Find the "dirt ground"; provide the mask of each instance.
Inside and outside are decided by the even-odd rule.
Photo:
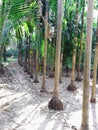
[[[38,84],[33,83],[34,79],[30,79],[28,74],[27,76],[27,74],[23,72],[23,68],[20,67],[17,63],[18,62],[13,62],[8,65],[8,69],[10,73],[6,73],[6,76],[1,76],[0,79],[0,130],[79,130],[81,125],[81,121],[82,97],[83,82],[75,82],[75,86],[76,85],[78,89],[74,92],[69,92],[67,91],[67,87],[70,83],[70,77],[67,77],[63,76],[62,79],[62,83],[60,83],[60,90],[59,88],[60,93],[60,97],[64,105],[64,110],[60,111],[49,110],[47,106],[48,106],[48,103],[52,96],[52,94],[44,94],[40,93],[40,90],[42,82],[42,77],[40,73],[38,78],[39,82]],[[91,103],[89,107],[90,109],[90,113],[89,111],[90,118],[89,122],[91,130],[98,130],[98,84],[97,86],[97,101],[96,105],[92,104]],[[51,79],[47,77],[46,86],[47,90],[49,91],[53,91],[53,87],[54,79]]]

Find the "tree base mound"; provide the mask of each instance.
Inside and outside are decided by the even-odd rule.
[[[69,77],[68,73],[67,75],[66,73],[66,77]]]
[[[23,67],[23,64],[21,63],[17,63],[22,67]]]
[[[30,78],[33,78],[33,75],[30,75]]]
[[[59,98],[55,96],[53,96],[51,100],[49,102],[48,107],[49,109],[58,110],[63,110],[63,104]]]
[[[62,80],[59,80],[59,83],[62,83]]]
[[[91,96],[90,102],[92,103],[96,103],[96,98],[92,98]]]
[[[48,92],[45,88],[41,88],[40,92],[43,93],[48,93]]]
[[[54,73],[50,73],[49,76],[49,78],[53,78],[54,77]]]
[[[2,64],[0,64],[0,75],[3,75],[5,73],[4,68]]]
[[[90,77],[92,80],[93,76],[93,72],[90,73]]]
[[[68,86],[67,90],[69,91],[73,91],[77,90],[76,86],[72,83]]]
[[[39,83],[38,79],[36,79],[32,82],[35,83]]]
[[[90,130],[89,126],[87,125],[88,126],[81,125],[81,126],[80,130]]]
[[[76,79],[76,81],[81,82],[82,81],[81,77],[77,76]]]
[[[24,69],[24,72],[27,72],[27,69]]]
[[[28,71],[27,70],[27,74],[30,75],[30,72]]]

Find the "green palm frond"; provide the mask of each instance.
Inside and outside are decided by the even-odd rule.
[[[6,28],[5,29],[12,24],[17,24],[17,21],[21,21],[19,22],[26,20],[26,18],[30,17],[34,20],[32,21],[36,23],[37,19],[38,21],[38,17],[37,13],[38,7],[37,0],[34,0],[30,2],[29,3],[24,0],[4,0],[3,2],[5,3],[1,6],[0,7],[0,16],[2,15],[1,19],[0,20],[0,30],[2,33],[2,29]]]

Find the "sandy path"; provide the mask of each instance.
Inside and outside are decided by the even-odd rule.
[[[70,78],[63,77],[62,80],[63,81],[60,85],[60,96],[63,102],[64,106],[64,110],[59,112],[60,111],[57,112],[52,110],[48,110],[48,109],[47,105],[52,96],[51,94],[40,94],[39,91],[41,87],[42,76],[39,76],[39,84],[35,84],[33,83],[33,79],[30,79],[28,75],[24,73],[22,68],[16,63],[11,63],[8,67],[12,74],[12,76],[10,77],[0,77],[0,130],[78,130],[80,126],[81,122],[81,118],[82,90],[83,83],[77,83],[76,81],[76,85],[78,88],[77,92],[72,93],[67,91],[66,89],[70,82]],[[98,121],[97,117],[98,113],[98,101],[96,105],[90,105],[90,126],[91,130],[98,130]],[[52,91],[53,89],[53,79],[51,79],[47,78],[47,90]],[[97,94],[97,98],[98,100],[98,96]]]

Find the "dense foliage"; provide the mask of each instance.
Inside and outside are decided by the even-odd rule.
[[[39,57],[40,62],[43,57],[44,49],[44,35],[45,27],[43,18],[45,18],[45,8],[46,2],[45,0],[41,0],[41,4],[39,6],[38,0],[1,0],[0,3],[0,49],[1,47],[0,54],[2,51],[2,55],[4,51],[4,47],[9,50],[9,45],[11,49],[12,48],[17,44],[19,45],[22,41],[21,48],[21,52],[24,53],[26,46],[25,42],[26,42],[29,36],[30,36],[30,48],[35,50],[38,45],[39,53]],[[63,25],[62,32],[62,47],[61,52],[63,52],[63,65],[71,65],[72,55],[74,45],[75,29],[75,25],[76,11],[75,13],[76,5],[77,0],[64,0],[63,3],[63,16],[62,27]],[[49,27],[48,48],[48,57],[47,61],[49,65],[54,64],[55,49],[56,37],[56,29],[57,5],[57,1],[55,0],[49,0],[49,17],[48,24],[49,22]],[[83,62],[84,50],[85,46],[86,28],[86,10],[87,2],[84,0],[79,0],[79,4],[78,29],[78,37],[77,50],[77,54],[78,54],[79,50],[81,35],[81,31],[83,25],[83,30],[82,59],[82,64]],[[96,18],[94,18],[93,39],[92,52],[93,50],[92,57],[92,65],[93,63],[94,56],[95,40],[96,22]],[[82,20],[83,8],[85,8],[84,17],[84,23],[82,26]],[[95,12],[98,8],[98,5],[97,0],[95,2]],[[38,36],[37,29],[39,32],[39,38]],[[77,63],[78,61],[78,56],[77,58]],[[52,59],[52,60],[49,59],[53,58]],[[18,48],[13,48],[16,49]]]

